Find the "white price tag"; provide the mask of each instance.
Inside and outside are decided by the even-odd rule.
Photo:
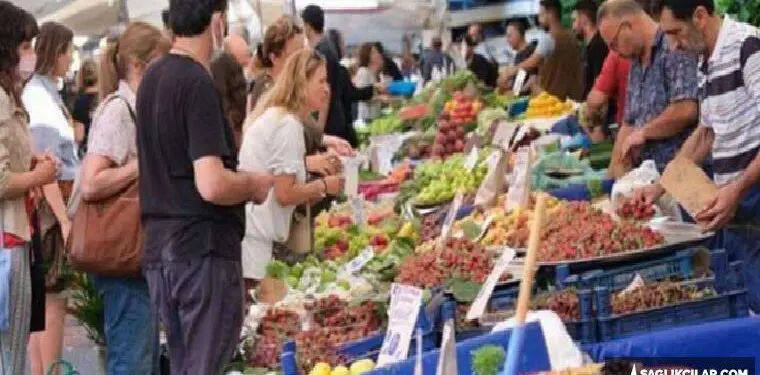
[[[437,366],[436,375],[457,375],[457,371],[456,344],[454,338],[454,331],[453,322],[445,322],[443,329],[439,357]]]
[[[359,170],[363,161],[360,156],[353,158],[343,158],[342,161],[345,180],[344,193],[349,197],[354,197],[358,195],[359,177]]]
[[[508,210],[511,210],[522,205],[526,204],[530,193],[530,180],[531,176],[530,171],[530,161],[531,157],[529,148],[523,148],[518,151],[514,170],[511,177],[509,189],[507,193],[506,205]]]
[[[489,156],[489,157],[482,162],[483,163],[487,165],[489,171],[495,168],[501,156],[502,151],[498,150],[494,150]]]
[[[509,143],[515,133],[520,125],[516,123],[502,120],[498,122],[496,130],[492,139],[492,145],[506,149],[510,148],[509,147]]]
[[[466,318],[468,320],[472,320],[480,318],[484,312],[488,301],[497,283],[501,276],[515,256],[517,254],[513,248],[504,247],[502,254],[484,283],[474,301],[471,305],[467,313]]]
[[[461,207],[464,195],[462,191],[458,191],[451,205],[443,223],[439,241],[441,243],[446,240],[449,236],[453,225],[456,218],[456,215]]]
[[[468,155],[468,156],[464,164],[464,168],[469,172],[473,170],[475,167],[477,163],[479,154],[479,151],[477,147],[473,147]]]
[[[353,217],[354,224],[358,226],[363,226],[365,222],[364,217],[364,201],[363,197],[359,196],[355,196],[351,198],[351,202]]]
[[[515,78],[513,86],[513,93],[515,96],[519,96],[521,92],[527,77],[527,72],[523,69],[519,69]]]
[[[479,242],[483,237],[492,223],[493,221],[493,215],[489,214],[481,225],[481,229],[480,233],[474,241],[475,242]]]
[[[356,273],[360,272],[363,267],[374,257],[375,253],[373,247],[370,246],[366,248],[358,255],[346,264],[345,268],[348,273]]]
[[[388,311],[389,319],[387,331],[378,357],[377,364],[380,367],[401,361],[407,358],[411,338],[420,308],[422,301],[423,292],[421,289],[411,286],[394,283],[391,285],[390,306]]]

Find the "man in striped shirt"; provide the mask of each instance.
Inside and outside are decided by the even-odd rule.
[[[660,20],[662,28],[668,36],[672,47],[700,56],[698,74],[700,106],[700,126],[684,144],[679,154],[700,163],[710,155],[713,159],[714,180],[720,189],[714,199],[695,216],[696,221],[709,230],[722,230],[719,246],[728,250],[730,260],[744,260],[745,281],[749,290],[750,308],[760,313],[760,158],[758,152],[760,148],[760,31],[753,26],[716,14],[713,0],[663,0]],[[661,187],[652,187],[651,191],[661,195]]]

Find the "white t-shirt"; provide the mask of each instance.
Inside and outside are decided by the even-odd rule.
[[[357,103],[357,118],[367,121],[376,118],[379,112],[379,108],[378,104],[371,101],[361,101]],[[365,88],[374,85],[375,81],[375,75],[368,67],[360,67],[357,71],[354,78],[354,85],[358,88]]]
[[[542,56],[545,59],[549,58],[553,54],[555,47],[555,42],[552,35],[547,32],[543,32],[538,38],[538,43],[536,47],[535,52]]]
[[[243,171],[266,171],[274,175],[296,175],[296,183],[305,183],[306,176],[305,156],[306,152],[303,125],[299,119],[282,108],[270,108],[252,122],[244,133],[239,157],[239,169]],[[273,242],[285,242],[289,235],[292,216],[296,206],[284,206],[280,205],[271,189],[265,201],[260,205],[249,203],[245,206],[246,218],[246,228],[242,246],[242,259],[243,277],[253,279],[263,279],[266,275],[266,266],[271,261]]]

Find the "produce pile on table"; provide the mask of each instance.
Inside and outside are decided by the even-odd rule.
[[[531,99],[530,99],[527,111],[526,112],[526,118],[531,118],[554,117],[569,113],[573,108],[573,104],[569,101],[563,102],[559,99],[545,92]]]
[[[447,202],[453,199],[458,191],[462,191],[466,194],[475,193],[488,172],[488,166],[483,162],[491,152],[485,149],[479,152],[478,162],[472,171],[468,171],[465,167],[466,156],[459,154],[455,155],[444,161],[428,161],[418,166],[415,171],[415,186],[418,193],[414,199],[414,204],[422,206],[439,204]]]
[[[624,314],[686,302],[699,300],[717,295],[716,291],[710,287],[704,288],[700,288],[695,285],[669,281],[662,281],[638,287],[629,291],[622,291],[612,296],[611,304],[613,314]]]

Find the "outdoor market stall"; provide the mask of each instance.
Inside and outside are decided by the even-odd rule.
[[[661,178],[666,186],[670,175],[661,176],[646,163],[615,182],[604,173],[611,157],[611,145],[591,143],[577,115],[579,104],[542,94],[529,98],[496,95],[478,84],[466,70],[419,88],[401,104],[391,104],[380,117],[360,130],[364,145],[356,158],[344,160],[347,183],[346,198],[315,219],[315,248],[305,261],[292,264],[271,262],[267,278],[255,292],[260,303],[250,310],[239,357],[248,368],[280,370],[285,374],[410,373],[421,366],[423,375],[447,367],[461,374],[498,374],[512,351],[520,373],[580,368],[577,373],[614,373],[601,363],[619,357],[665,357],[752,353],[760,349],[754,338],[760,334],[760,321],[749,317],[741,262],[729,261],[725,249],[711,248],[712,237],[693,224],[681,223],[675,195],[648,207],[628,199],[633,188]],[[723,337],[744,329],[740,339],[725,347],[706,337]],[[515,313],[529,309],[528,322],[539,318],[541,324],[514,322]],[[513,329],[519,329],[523,349],[509,349]],[[532,226],[535,237],[534,250],[527,250]],[[546,219],[539,222],[538,205],[542,205]]]

